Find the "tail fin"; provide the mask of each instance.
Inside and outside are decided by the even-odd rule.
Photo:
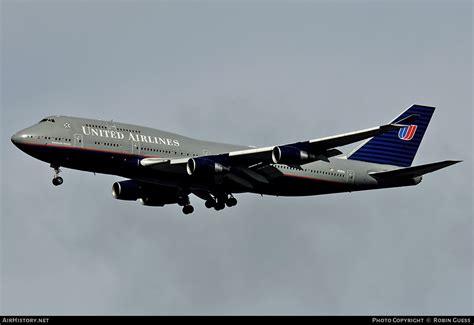
[[[429,123],[435,108],[433,107],[418,105],[413,105],[390,123],[396,123],[406,118],[411,115],[416,115],[416,120],[410,125],[401,129],[388,132],[374,137],[366,141],[352,152],[347,159],[357,160],[381,164],[393,165],[403,167],[409,167],[412,163]]]

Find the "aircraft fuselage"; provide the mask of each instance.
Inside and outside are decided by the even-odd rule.
[[[177,134],[151,128],[121,123],[62,116],[46,117],[42,122],[16,133],[12,138],[13,143],[26,153],[53,166],[60,166],[79,170],[120,176],[149,183],[191,189],[209,189],[209,181],[200,179],[193,179],[186,175],[160,172],[147,169],[139,165],[140,160],[146,158],[189,158],[210,155],[251,148],[252,147],[197,140]],[[267,177],[270,182],[248,187],[243,184],[224,183],[220,185],[218,180],[212,190],[224,190],[228,192],[249,192],[272,195],[291,196],[312,195],[363,190],[384,187],[414,185],[418,182],[410,181],[399,184],[380,184],[367,173],[371,171],[391,170],[393,166],[374,164],[335,157],[325,161],[318,161],[299,166],[272,164],[272,168]]]

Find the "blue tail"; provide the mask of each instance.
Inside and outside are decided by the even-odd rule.
[[[349,159],[375,163],[393,165],[403,167],[409,167],[412,163],[429,123],[435,108],[427,106],[413,105],[390,123],[395,123],[411,115],[416,115],[415,121],[411,125],[401,129],[388,132],[374,137],[368,140],[350,154],[347,159]]]

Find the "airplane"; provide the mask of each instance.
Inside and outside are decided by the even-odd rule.
[[[220,210],[238,204],[234,194],[248,192],[262,195],[285,196],[306,196],[417,185],[422,181],[422,175],[456,164],[461,161],[450,160],[415,166],[412,163],[436,107],[414,104],[389,123],[368,129],[322,138],[260,148],[197,140],[192,138],[152,128],[110,121],[63,116],[48,116],[36,124],[14,134],[11,139],[14,145],[27,154],[49,164],[54,170],[53,184],[57,186],[63,184],[63,178],[59,176],[61,167],[96,173],[116,175],[128,179],[115,182],[112,187],[112,194],[115,199],[137,201],[146,206],[160,206],[175,204],[181,205],[184,215],[195,211],[188,197],[192,194],[205,201],[205,207]],[[337,147],[366,140],[345,156]]]

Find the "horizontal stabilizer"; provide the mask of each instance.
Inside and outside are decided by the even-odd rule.
[[[449,166],[461,162],[461,161],[446,160],[448,161],[445,161],[428,164],[411,167],[397,169],[388,171],[378,172],[372,172],[368,174],[377,179],[381,180],[385,180],[395,178],[412,178],[420,176]]]

